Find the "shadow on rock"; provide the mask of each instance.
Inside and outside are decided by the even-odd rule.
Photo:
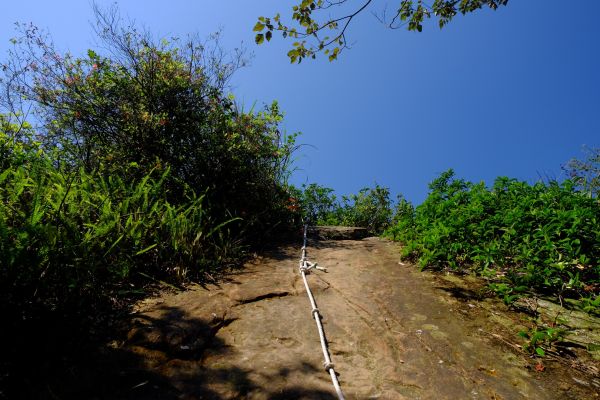
[[[292,388],[283,389],[280,393],[269,395],[268,400],[333,400],[337,399],[337,397],[328,392],[321,390],[308,389],[300,387],[296,387]]]
[[[243,371],[231,370],[212,371],[201,367],[199,361],[207,350],[223,352],[227,351],[215,334],[221,328],[231,323],[231,319],[219,318],[209,321],[190,317],[182,310],[170,308],[163,310],[159,319],[143,316],[99,327],[51,314],[19,326],[11,333],[5,331],[2,336],[3,355],[0,379],[0,399],[180,399],[184,389],[206,398],[220,399],[217,395],[205,387],[207,382],[232,382],[241,388],[250,386]]]
[[[20,358],[13,352],[13,360],[2,360],[3,374],[0,380],[0,399],[128,399],[209,399],[214,400],[244,398],[254,393],[268,399],[334,399],[330,393],[318,389],[295,386],[274,389],[254,382],[250,376],[262,373],[252,369],[252,365],[242,367],[234,365],[212,365],[204,360],[208,357],[218,355],[226,357],[233,352],[217,335],[219,330],[236,320],[213,314],[211,319],[194,318],[178,307],[159,307],[150,315],[133,315],[121,322],[120,326],[109,331],[110,335],[88,334],[68,323],[54,319],[53,324],[32,325],[27,336],[29,347],[25,347],[26,340],[18,340],[21,349]],[[312,365],[299,361],[297,365],[282,369],[272,376],[263,377],[262,382],[285,381],[288,376],[299,373],[317,373]]]

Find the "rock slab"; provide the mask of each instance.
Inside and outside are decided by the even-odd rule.
[[[309,238],[320,240],[360,240],[369,236],[369,232],[366,228],[356,227],[334,226],[313,226],[308,229],[307,234]]]

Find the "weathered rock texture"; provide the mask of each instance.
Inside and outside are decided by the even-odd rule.
[[[320,240],[359,240],[368,237],[369,233],[367,229],[359,227],[330,226],[313,226],[308,228],[308,237]]]
[[[357,241],[309,241],[308,257],[329,270],[312,272],[308,278],[321,313],[333,361],[347,399],[595,399],[600,381],[592,374],[585,374],[561,362],[544,362],[544,372],[535,371],[537,360],[515,351],[515,343],[523,343],[513,328],[520,323],[526,323],[522,315],[507,311],[505,306],[494,299],[483,299],[478,295],[476,281],[458,286],[438,275],[418,272],[414,266],[400,263],[397,245],[374,238]],[[138,362],[137,370],[121,363],[122,374],[128,385],[113,398],[143,399],[252,399],[256,400],[301,399],[336,399],[329,377],[324,370],[318,335],[298,269],[300,245],[257,259],[222,283],[166,295],[140,303],[134,318],[135,324],[124,342],[114,344]]]

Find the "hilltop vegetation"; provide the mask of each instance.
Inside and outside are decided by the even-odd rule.
[[[416,262],[422,268],[460,272],[474,272],[488,279],[490,289],[500,295],[508,305],[525,294],[549,295],[561,302],[568,300],[588,312],[598,313],[600,309],[600,204],[597,198],[598,150],[593,148],[587,160],[572,160],[565,167],[571,179],[560,183],[556,181],[529,183],[505,177],[498,177],[492,187],[456,178],[452,170],[448,170],[431,182],[427,199],[416,207],[400,196],[393,205],[388,189],[383,187],[365,188],[355,195],[345,196],[339,202],[332,189],[313,184],[307,185],[297,195],[305,218],[318,224],[363,226],[373,234],[385,236],[404,244],[402,257]]]
[[[101,304],[119,304],[122,299],[140,292],[147,283],[162,280],[176,284],[191,279],[200,279],[239,262],[247,249],[291,229],[294,216],[289,208],[288,167],[296,136],[280,133],[282,115],[276,102],[260,111],[241,111],[227,91],[227,80],[245,61],[242,51],[229,56],[219,47],[218,36],[207,42],[153,40],[150,34],[122,23],[116,11],[96,12],[99,48],[79,57],[57,51],[50,39],[33,26],[20,26],[20,36],[13,40],[14,47],[3,67],[0,131],[0,302],[9,327],[50,312],[59,315],[82,315]]]
[[[598,200],[578,190],[572,181],[530,184],[505,177],[498,178],[490,189],[482,183],[472,183],[454,177],[453,170],[448,170],[430,184],[430,193],[426,200],[416,208],[405,202],[400,203],[395,218],[395,224],[386,231],[386,235],[405,244],[403,256],[418,262],[421,268],[446,269],[460,272],[471,270],[489,279],[493,290],[502,295],[507,303],[512,302],[520,293],[533,292],[555,296],[562,301],[564,298],[583,299],[582,307],[589,311],[597,311],[598,294],[600,290],[600,228],[600,208]]]

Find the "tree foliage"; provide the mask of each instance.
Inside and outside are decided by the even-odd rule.
[[[335,225],[365,227],[371,234],[381,234],[391,223],[393,211],[388,188],[377,185],[372,188],[365,187],[355,194],[344,196],[339,201],[333,190],[315,183],[303,186],[301,190],[297,189],[294,199],[298,201],[299,211],[304,221],[312,225]]]
[[[292,47],[287,54],[292,63],[300,63],[305,57],[316,58],[317,54],[322,52],[331,61],[335,60],[344,49],[348,47],[347,31],[350,25],[357,16],[373,7],[373,0],[300,0],[292,6],[291,15],[291,22],[285,22],[280,13],[272,17],[260,16],[254,27],[256,44],[261,44],[272,39],[274,32],[279,32],[284,37],[293,40]],[[463,14],[471,13],[486,7],[495,10],[500,6],[506,6],[509,0],[434,0],[429,4],[421,0],[400,0],[390,18],[384,10],[378,18],[380,22],[392,29],[405,27],[410,31],[416,31],[421,32],[426,21],[431,18],[436,19],[438,25],[441,29],[447,24],[458,14]]]
[[[115,8],[104,11],[96,9],[96,31],[100,45],[81,56],[60,53],[47,35],[31,25],[22,25],[7,60],[2,65],[0,108],[0,299],[5,307],[21,310],[34,303],[45,310],[60,308],[78,300],[113,296],[121,287],[136,286],[141,275],[175,281],[195,277],[241,260],[242,249],[292,228],[293,218],[288,202],[287,179],[295,135],[284,135],[278,127],[283,117],[276,102],[260,111],[240,109],[226,90],[230,75],[245,63],[242,51],[228,58],[215,37],[207,43],[192,37],[187,40],[156,40],[133,25],[124,24]]]
[[[583,191],[593,197],[599,198],[597,197],[600,192],[600,148],[596,147],[591,148],[586,148],[586,158],[582,160],[574,158],[570,160],[567,164],[563,166],[563,170],[567,173],[568,178],[572,180]]]
[[[234,71],[246,63],[244,52],[238,49],[229,57],[220,47],[217,35],[205,43],[192,36],[185,40],[156,40],[149,34],[123,22],[114,8],[107,11],[96,10],[96,30],[100,45],[82,58],[60,53],[48,37],[33,26],[22,26],[9,60],[4,66],[5,108],[16,116],[27,108],[37,121],[36,134],[44,147],[61,147],[59,162],[76,167],[83,166],[87,172],[103,169],[107,173],[131,174],[130,179],[139,179],[153,168],[169,168],[168,188],[171,202],[186,201],[187,189],[204,193],[213,213],[223,220],[240,216],[245,222],[240,225],[240,231],[254,229],[261,233],[246,236],[258,238],[279,224],[280,218],[284,219],[286,194],[284,186],[295,136],[282,134],[279,125],[283,117],[276,102],[258,112],[240,110],[226,90],[228,79]],[[141,168],[123,171],[122,166],[134,163]]]
[[[169,201],[168,178],[171,170],[151,170],[139,180],[126,180],[121,176],[100,171],[88,172],[82,167],[75,169],[55,164],[56,159],[42,149],[39,143],[13,142],[5,127],[0,132],[0,286],[1,308],[10,309],[17,319],[28,319],[34,309],[79,309],[84,304],[122,289],[124,283],[144,281],[143,275],[178,279],[196,277],[234,259],[236,252],[223,226],[216,221],[205,201],[204,195],[188,192],[186,201],[175,204]]]

